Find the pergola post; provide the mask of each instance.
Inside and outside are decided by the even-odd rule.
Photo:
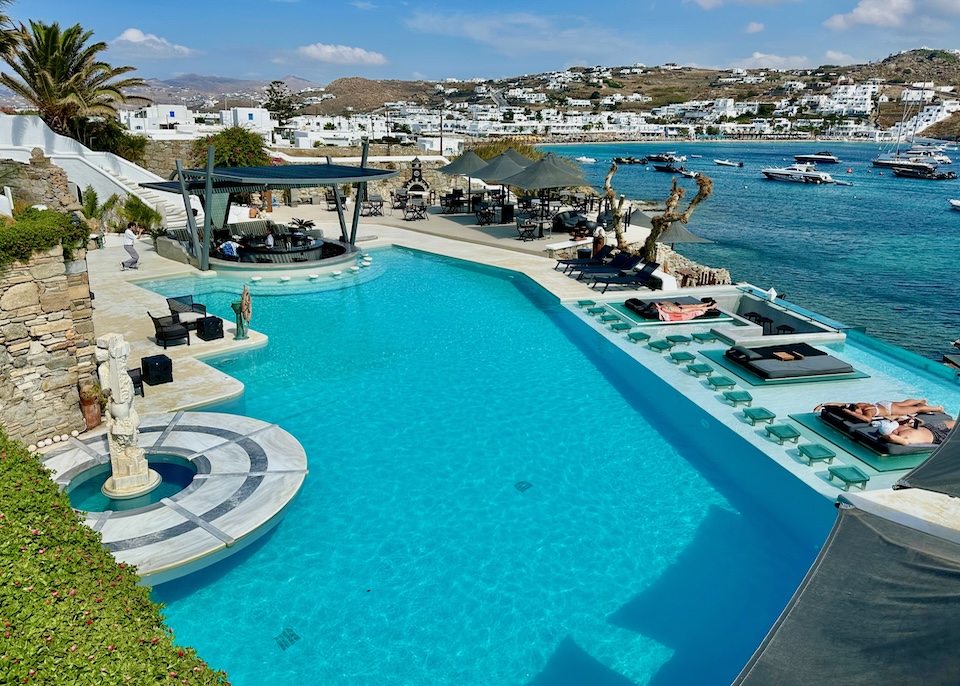
[[[359,219],[362,208],[362,199],[366,194],[366,182],[361,182],[356,185],[356,190],[357,194],[349,242],[351,245],[355,245],[357,235]],[[369,149],[369,140],[365,138],[363,142],[362,155],[360,169],[366,168],[367,164]]]
[[[195,254],[199,257],[200,252],[198,232],[195,218],[193,214],[189,191],[184,176],[181,162],[178,158],[175,163],[178,181],[185,205],[187,221],[187,227],[191,238],[191,242],[194,247]],[[209,213],[205,206],[205,216]]]
[[[213,182],[213,175],[215,151],[215,146],[209,146],[207,150],[207,156],[205,182],[205,204],[209,207],[205,207],[205,211],[203,231],[202,252],[198,255],[201,271],[205,271],[209,269],[209,261],[211,234],[212,208]]]

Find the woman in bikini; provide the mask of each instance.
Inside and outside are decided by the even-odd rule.
[[[704,298],[700,303],[692,304],[687,304],[663,302],[654,302],[653,306],[657,312],[658,318],[662,321],[683,321],[692,319],[705,314],[709,311],[717,307],[716,301],[711,298]]]
[[[813,411],[818,412],[825,407],[840,407],[844,412],[852,417],[864,422],[869,422],[879,418],[894,418],[921,413],[940,412],[944,411],[942,406],[930,406],[925,399],[907,399],[902,401],[882,401],[875,403],[864,402],[848,403],[824,403],[817,406]]]

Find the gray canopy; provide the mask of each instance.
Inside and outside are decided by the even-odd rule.
[[[714,241],[700,237],[688,230],[682,222],[675,222],[658,238],[658,242],[666,244],[685,243],[711,243]]]
[[[472,175],[485,181],[498,182],[504,183],[504,179],[523,171],[524,168],[512,160],[504,153],[503,153],[491,159],[486,166],[477,171]]]
[[[472,150],[465,153],[450,163],[437,169],[437,171],[448,175],[459,175],[470,176],[475,174],[479,170],[487,166],[488,163],[478,156]]]
[[[899,480],[893,488],[918,488],[941,493],[954,497],[960,497],[960,434],[956,431],[951,431],[946,440],[933,452],[929,458]]]
[[[574,187],[587,185],[586,181],[569,167],[565,169],[548,155],[542,159],[532,164],[515,175],[501,180],[502,183],[528,190],[535,190]]]
[[[509,147],[503,154],[521,167],[526,167],[532,164],[533,161],[515,150],[513,147]]]

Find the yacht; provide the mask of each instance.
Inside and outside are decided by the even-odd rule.
[[[721,166],[742,167],[744,166],[742,161],[738,162],[733,161],[728,159],[714,159],[714,164]]]
[[[895,176],[907,178],[914,178],[930,180],[950,180],[958,178],[957,173],[952,171],[943,172],[939,170],[934,166],[923,168],[911,168],[893,167],[892,171]]]
[[[921,171],[935,169],[937,163],[932,157],[926,156],[907,155],[906,153],[894,152],[882,154],[872,160],[872,165],[876,167],[893,168],[911,168]]]
[[[675,152],[664,152],[647,156],[647,161],[652,162],[678,163],[687,162],[687,157],[683,155],[679,155]]]
[[[960,211],[960,200],[956,199],[949,199],[949,204],[950,202],[951,209]],[[956,347],[960,348],[960,344]]]
[[[839,159],[828,151],[823,151],[812,154],[803,154],[795,155],[794,158],[797,163],[824,164],[835,164],[839,163]]]
[[[923,159],[929,158],[937,164],[952,164],[952,159],[943,152],[942,146],[927,144],[914,144],[911,148],[906,151],[905,155],[912,157],[917,157]]]
[[[761,173],[769,179],[781,181],[788,181],[801,183],[820,184],[836,183],[829,173],[817,171],[815,165],[807,163],[796,163],[785,167],[772,167],[760,169]]]

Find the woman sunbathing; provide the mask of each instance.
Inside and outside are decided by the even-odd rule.
[[[692,304],[687,304],[663,302],[656,302],[651,305],[656,309],[658,317],[661,321],[683,321],[690,320],[703,315],[712,310],[716,309],[717,305],[716,301],[711,298],[704,298],[700,303]]]
[[[877,418],[894,418],[921,413],[940,412],[944,411],[942,406],[930,406],[925,399],[908,399],[901,401],[882,401],[875,403],[864,402],[848,403],[823,403],[814,408],[814,412],[818,412],[825,407],[839,407],[849,416],[863,422],[870,422]]]

